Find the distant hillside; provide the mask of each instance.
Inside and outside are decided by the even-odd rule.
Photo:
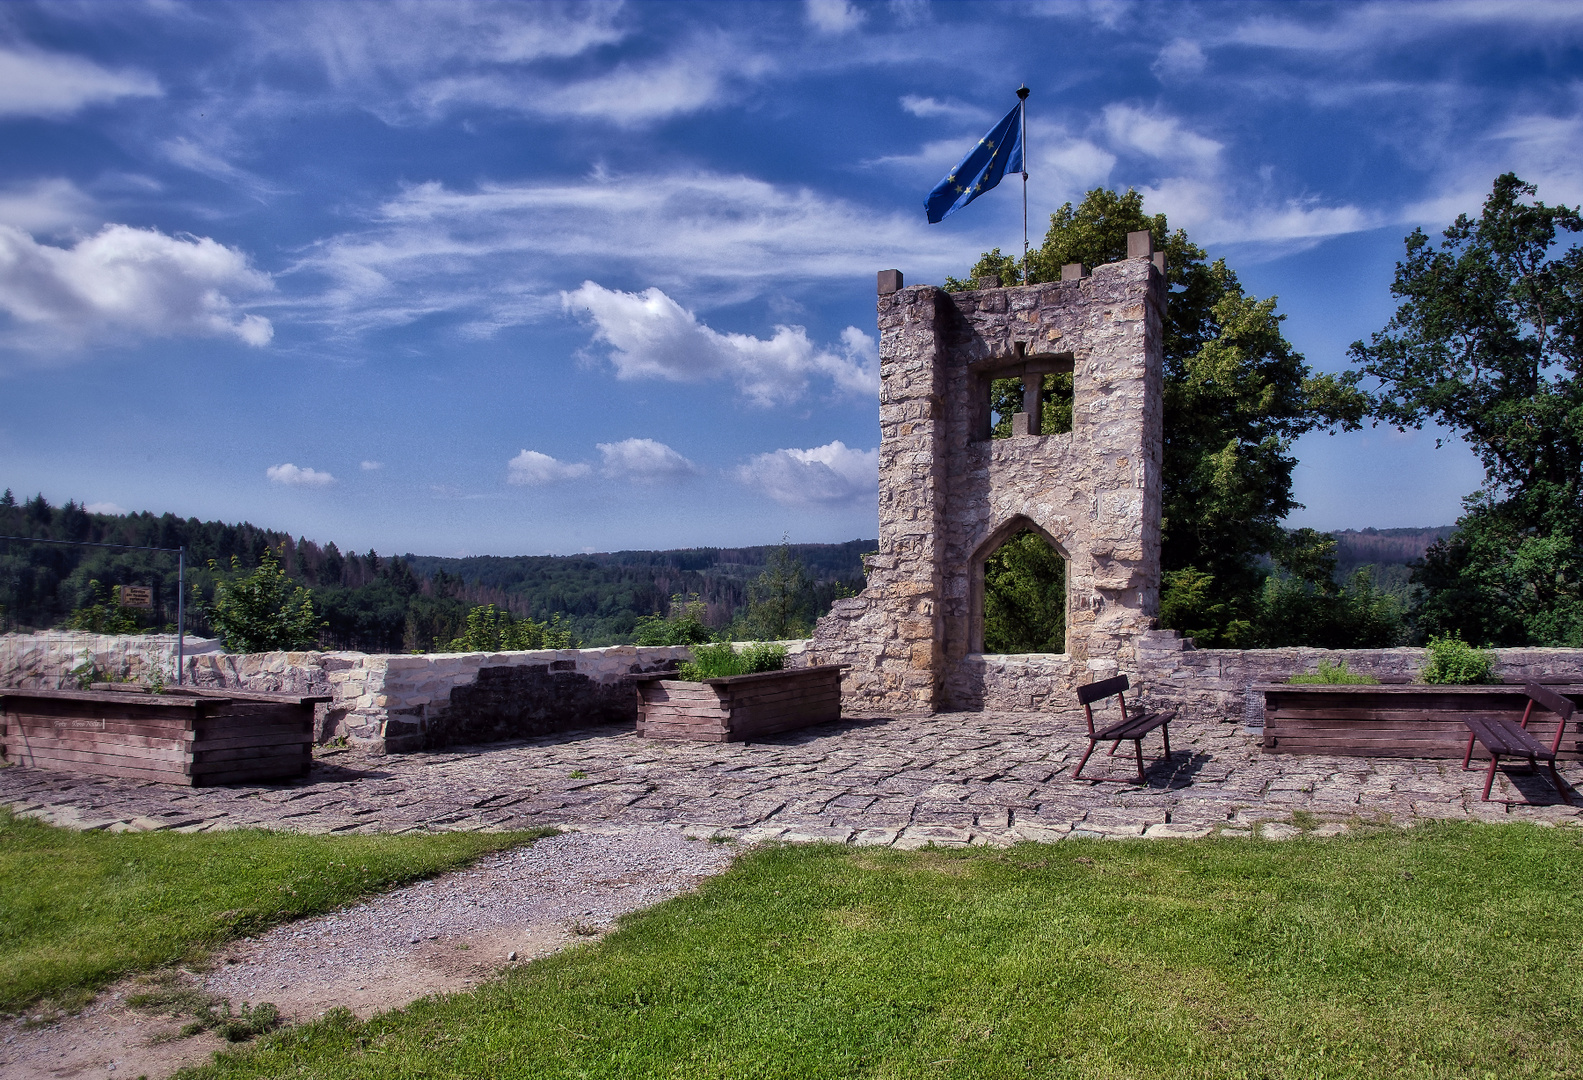
[[[291,576],[310,588],[329,625],[322,640],[328,647],[383,651],[424,650],[458,635],[469,607],[489,603],[542,620],[559,611],[569,619],[576,636],[589,646],[629,642],[638,616],[665,610],[672,594],[697,593],[708,605],[707,622],[722,628],[746,607],[748,585],[761,573],[771,547],[686,549],[654,552],[629,551],[595,555],[452,558],[344,553],[333,543],[323,544],[262,527],[140,513],[112,515],[90,513],[74,502],[55,508],[41,495],[19,503],[8,489],[0,499],[0,535],[187,549],[189,580],[205,596],[212,595],[211,558],[225,570],[234,555],[246,569],[254,567],[267,547],[284,552],[283,565]],[[176,608],[176,558],[172,554],[0,541],[0,630],[29,630],[59,626],[72,610],[92,602],[91,580],[106,586],[135,584],[153,587],[156,605],[142,620],[150,628],[174,623]],[[826,613],[839,587],[862,589],[861,553],[877,549],[876,539],[839,544],[791,544],[812,579],[806,616]],[[200,610],[189,602],[187,630],[204,634],[210,629]]]
[[[1454,525],[1427,528],[1411,528],[1344,530],[1331,533],[1337,538],[1337,579],[1343,582],[1351,578],[1361,567],[1372,566],[1371,575],[1377,588],[1399,595],[1405,594],[1410,578],[1410,564],[1420,559],[1433,543],[1455,532]]]

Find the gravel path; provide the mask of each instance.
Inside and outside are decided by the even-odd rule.
[[[578,831],[545,838],[528,847],[487,855],[466,869],[388,893],[334,913],[285,925],[263,936],[234,944],[217,956],[215,970],[195,976],[200,987],[238,1003],[272,1002],[292,1022],[311,1020],[334,1006],[346,1006],[362,1017],[404,1005],[425,995],[466,990],[512,962],[524,962],[602,933],[620,916],[693,889],[702,878],[726,870],[738,848],[690,838],[680,829],[657,827],[616,832]],[[181,1026],[134,1013],[118,1002],[133,987],[130,981],[113,988],[88,1010],[32,1031],[11,1020],[0,1027],[0,1075],[9,1080],[87,1076],[162,1077],[185,1065],[201,1062],[220,1044],[213,1036],[150,1044],[150,1039]]]

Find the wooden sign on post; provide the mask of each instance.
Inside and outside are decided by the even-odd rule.
[[[153,597],[151,587],[131,585],[122,585],[119,590],[119,604],[123,607],[149,609],[153,607]]]

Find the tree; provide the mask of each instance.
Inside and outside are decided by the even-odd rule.
[[[315,645],[325,624],[318,619],[308,590],[293,583],[279,564],[275,551],[266,547],[255,570],[245,575],[239,558],[232,555],[230,577],[216,579],[213,600],[206,606],[210,622],[223,639],[227,651],[243,653],[306,649]],[[209,570],[220,573],[216,560],[208,560]]]
[[[984,592],[985,632],[984,651],[988,653],[1060,653],[1065,651],[1065,613],[1066,599],[1065,560],[1040,534],[1027,529],[1006,541],[986,562]]]
[[[806,617],[810,604],[811,582],[802,560],[792,552],[787,539],[783,537],[783,544],[768,553],[764,570],[752,585],[744,623],[745,635],[757,640],[772,641],[806,637],[810,631]]]
[[[1419,229],[1408,236],[1391,291],[1401,304],[1385,328],[1349,350],[1360,366],[1354,377],[1376,380],[1370,403],[1375,416],[1401,429],[1439,423],[1467,443],[1484,466],[1485,484],[1466,498],[1456,534],[1432,547],[1413,579],[1426,593],[1415,614],[1420,633],[1461,635],[1468,641],[1502,645],[1583,646],[1583,247],[1555,251],[1559,233],[1583,233],[1583,215],[1575,208],[1533,201],[1538,189],[1509,173],[1497,178],[1477,220],[1461,214],[1436,245]]]
[[[1299,435],[1325,427],[1358,428],[1367,402],[1355,388],[1332,375],[1314,373],[1282,335],[1275,300],[1249,297],[1223,259],[1211,261],[1183,230],[1170,231],[1165,214],[1145,215],[1141,193],[1094,189],[1077,207],[1067,204],[1053,215],[1042,245],[1029,258],[1027,283],[1058,280],[1063,264],[1097,266],[1126,258],[1128,232],[1147,230],[1166,255],[1169,296],[1164,332],[1164,434],[1162,567],[1166,574],[1161,624],[1194,631],[1202,644],[1243,644],[1251,641],[1270,557],[1281,555],[1298,565],[1311,563],[1280,523],[1298,505],[1293,497],[1291,444]],[[996,272],[1008,284],[1024,280],[1019,265],[996,249],[985,254],[970,276]],[[1045,424],[1062,420],[1046,410]]]

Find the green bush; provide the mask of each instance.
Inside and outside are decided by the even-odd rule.
[[[1488,684],[1498,682],[1493,674],[1494,654],[1487,650],[1477,649],[1462,640],[1459,635],[1454,633],[1446,636],[1430,636],[1426,650],[1428,661],[1422,672],[1424,682],[1434,684]]]
[[[699,646],[693,650],[693,660],[679,666],[678,677],[685,681],[696,681],[783,670],[785,665],[786,649],[781,644],[764,642],[748,644],[740,653],[728,641],[716,644]]]
[[[439,652],[492,652],[574,648],[580,647],[580,642],[574,642],[570,627],[563,624],[560,612],[552,614],[549,620],[541,623],[527,617],[517,618],[492,604],[472,608],[468,613],[462,635],[435,649]]]
[[[671,595],[668,615],[658,614],[637,617],[634,644],[641,646],[688,646],[710,642],[714,635],[704,621],[706,605],[695,592],[684,596],[680,594]]]
[[[1378,684],[1378,679],[1363,673],[1356,673],[1349,671],[1345,659],[1335,664],[1321,660],[1315,673],[1295,674],[1287,680],[1290,685],[1373,685]]]
[[[295,584],[280,565],[274,549],[265,548],[256,570],[244,575],[239,558],[233,555],[231,576],[215,581],[213,600],[205,610],[211,624],[224,640],[226,651],[244,653],[308,649],[315,646],[325,625],[318,617],[308,590]],[[216,560],[209,560],[209,570],[220,573]]]

